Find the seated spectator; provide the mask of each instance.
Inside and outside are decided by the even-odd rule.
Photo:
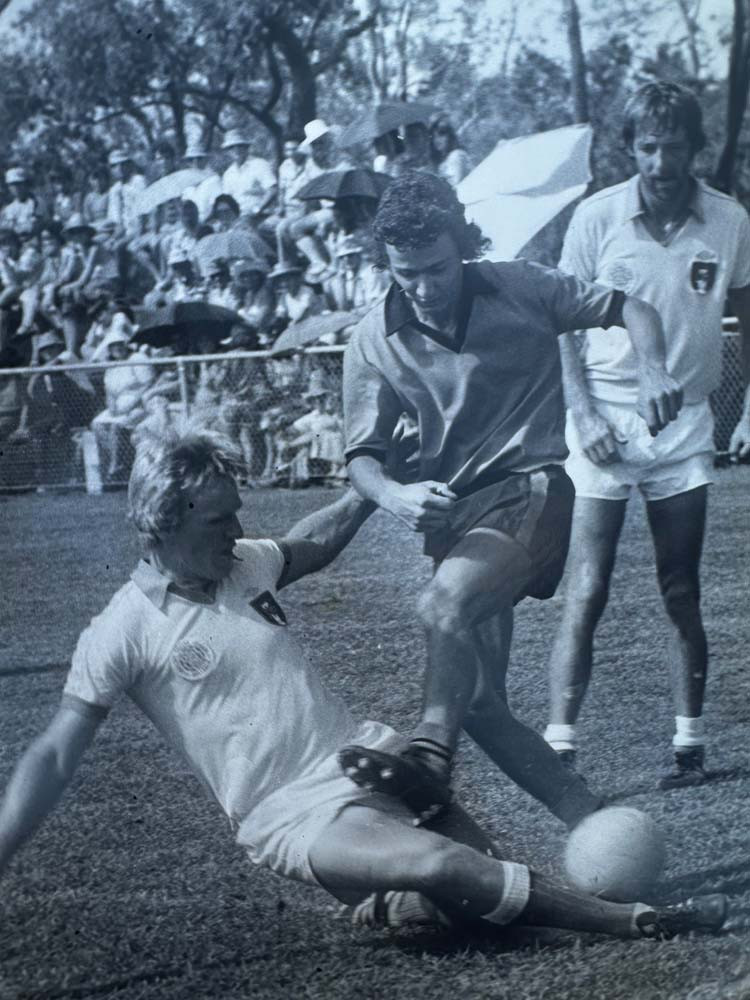
[[[25,290],[38,280],[42,267],[41,258],[33,238],[23,242],[15,231],[7,229],[0,229],[0,353],[8,346],[10,339],[17,331],[22,321],[21,297]]]
[[[230,285],[231,275],[228,263],[224,258],[218,258],[211,262],[207,273],[203,296],[205,300],[211,304],[229,309],[233,308],[234,298]]]
[[[32,195],[28,176],[23,167],[12,167],[6,171],[5,181],[12,195],[12,201],[0,210],[0,228],[6,228],[12,230],[21,238],[31,236],[36,229],[39,213],[36,199]]]
[[[295,194],[310,178],[306,169],[312,158],[308,156],[305,149],[300,147],[300,138],[291,137],[286,139],[283,149],[283,158],[278,169],[277,213],[281,217],[285,217],[289,211],[295,213],[300,205],[294,198]]]
[[[102,167],[98,167],[91,172],[88,177],[89,188],[83,197],[82,212],[84,220],[98,229],[102,221],[107,219],[108,207],[108,194],[110,187],[110,180],[108,171]]]
[[[100,451],[107,459],[106,481],[112,483],[126,480],[133,453],[130,437],[131,432],[144,416],[143,395],[154,380],[153,366],[142,364],[133,364],[107,368],[104,375],[104,385],[106,408],[91,421],[91,428],[95,432]],[[105,342],[108,360],[114,362],[126,360],[130,356],[128,334],[119,328],[111,331]]]
[[[69,174],[55,173],[51,174],[49,179],[50,193],[49,210],[46,214],[52,220],[61,226],[66,224],[77,208],[72,179]]]
[[[310,285],[303,283],[301,268],[294,265],[279,263],[268,275],[277,301],[272,324],[278,334],[290,323],[298,322],[307,317],[321,313],[325,307],[325,301],[322,295],[318,294]]]
[[[21,293],[19,298],[22,312],[20,325],[17,331],[17,336],[22,337],[47,331],[52,326],[58,325],[61,321],[54,302],[54,294],[64,272],[63,239],[59,226],[53,222],[44,223],[39,235],[40,265],[36,280],[27,285]],[[32,352],[32,364],[37,361],[37,348],[35,343]]]
[[[336,252],[338,267],[336,274],[324,287],[334,309],[341,310],[354,310],[361,309],[363,312],[381,298],[387,290],[388,281],[383,272],[374,270],[370,262],[365,260],[362,242],[350,235],[341,241]]]
[[[247,258],[235,261],[231,267],[231,279],[230,292],[232,297],[230,307],[238,312],[252,332],[256,334],[271,322],[275,306],[275,300],[269,284],[266,279],[269,270],[267,265],[262,261]]]
[[[292,477],[296,486],[308,482],[320,484],[342,478],[344,466],[344,446],[343,417],[337,412],[334,394],[325,384],[321,373],[315,370],[310,379],[310,384],[302,399],[312,408],[291,424],[291,431],[294,435],[289,444],[290,449],[296,449]]]
[[[196,185],[185,189],[182,194],[183,200],[194,202],[198,209],[200,223],[206,223],[211,215],[217,198],[222,194],[222,179],[220,174],[211,166],[210,155],[199,143],[190,143],[187,148],[183,159],[184,167],[208,171],[208,175]]]
[[[63,262],[58,279],[54,285],[56,302],[59,307],[66,346],[73,356],[78,355],[95,310],[100,305],[101,295],[98,279],[107,264],[111,262],[106,251],[95,239],[97,233],[94,227],[85,222],[80,214],[76,213],[70,219],[63,231],[66,243],[63,253]]]
[[[276,177],[268,160],[250,154],[250,141],[237,128],[227,132],[221,148],[229,153],[231,162],[222,176],[222,192],[233,197],[238,204],[241,215],[255,220],[269,208],[276,194]]]
[[[144,306],[154,309],[161,308],[172,302],[180,302],[201,299],[205,293],[193,262],[184,249],[177,247],[170,252],[168,260],[168,272],[166,277],[150,292],[144,297]]]
[[[160,249],[166,266],[168,266],[169,260],[174,254],[179,253],[186,259],[190,261],[196,274],[200,273],[198,258],[196,252],[196,247],[199,240],[205,233],[200,224],[198,207],[194,201],[183,199],[177,202],[178,222],[171,230],[163,236],[160,242]]]
[[[124,339],[126,343],[130,341],[135,332],[131,314],[121,301],[109,296],[98,316],[91,326],[88,332],[80,353],[82,358],[93,363],[100,363],[111,359],[108,345],[113,335],[115,339]]]
[[[373,139],[373,150],[375,155],[373,161],[373,169],[378,172],[387,174],[395,177],[399,172],[399,158],[404,152],[403,143],[397,129],[384,134]]]
[[[137,206],[139,196],[147,185],[145,176],[138,169],[131,155],[125,150],[113,150],[108,159],[111,175],[115,179],[107,194],[107,218],[114,222],[119,236],[125,238],[139,235],[139,222]]]
[[[457,135],[447,116],[439,115],[433,121],[430,127],[430,155],[433,166],[440,176],[444,177],[455,188],[471,169],[468,154],[460,145]]]

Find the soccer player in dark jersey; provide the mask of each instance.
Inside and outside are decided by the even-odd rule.
[[[358,325],[345,354],[344,395],[349,475],[358,492],[424,535],[424,552],[434,559],[435,573],[418,601],[418,614],[426,629],[427,661],[422,718],[408,747],[398,755],[347,749],[341,760],[352,779],[400,797],[426,816],[450,802],[451,763],[462,727],[502,770],[571,827],[601,803],[576,774],[565,768],[543,739],[511,714],[506,701],[505,684],[515,604],[524,597],[551,598],[562,574],[570,534],[573,488],[565,473],[564,408],[557,335],[589,325],[627,327],[639,363],[639,410],[654,435],[676,417],[681,405],[681,387],[666,371],[662,322],[653,307],[624,293],[521,260],[505,263],[477,262],[486,246],[478,226],[466,222],[463,208],[449,184],[427,173],[412,172],[397,179],[383,196],[373,227],[382,262],[394,280],[386,297]],[[404,412],[417,423],[419,434],[418,482],[399,483],[385,467],[393,431]]]

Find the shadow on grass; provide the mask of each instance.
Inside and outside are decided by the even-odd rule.
[[[361,938],[357,943],[376,951],[394,949],[406,954],[425,954],[436,957],[447,957],[472,954],[480,954],[488,956],[506,954],[523,950],[557,949],[575,945],[579,938],[597,940],[598,935],[577,935],[567,931],[550,928],[494,928],[485,924],[479,924],[460,930],[401,929],[395,932],[381,931]]]
[[[661,886],[669,893],[670,898],[676,894],[682,895],[700,890],[702,892],[722,892],[730,896],[740,894],[750,889],[750,857],[740,861],[712,866],[698,871],[684,873],[665,881]]]
[[[720,769],[706,772],[708,780],[703,785],[689,786],[683,789],[671,789],[670,792],[679,792],[692,791],[697,787],[706,787],[712,784],[740,780],[750,777],[750,769],[737,767]],[[657,787],[657,782],[643,780],[615,791],[605,797],[605,804],[609,805],[641,795],[652,793]]]

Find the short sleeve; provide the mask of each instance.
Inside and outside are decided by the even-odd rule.
[[[116,615],[108,613],[109,609],[94,619],[81,635],[75,650],[63,694],[101,708],[108,709],[112,707],[121,694],[127,691],[133,684],[133,666],[129,643]]]
[[[244,575],[252,576],[253,580],[264,587],[276,588],[286,567],[287,557],[280,544],[272,539],[239,539],[235,546],[235,554],[240,561],[246,564],[243,568]]]
[[[567,229],[559,263],[559,269],[580,279],[587,281],[592,281],[596,278],[597,260],[598,255],[595,235],[591,230],[591,226],[587,224],[587,215],[584,202],[575,212]]]
[[[361,449],[386,455],[390,447],[393,432],[404,408],[397,395],[381,371],[368,359],[364,350],[361,337],[355,332],[344,353],[343,395],[346,447],[347,455]]]
[[[585,281],[562,271],[533,264],[538,292],[557,332],[561,334],[566,332],[597,327],[604,328],[621,323],[623,296],[621,292],[589,281]]]
[[[729,284],[729,289],[737,289],[746,287],[750,285],[750,219],[745,209],[741,208],[741,217],[739,227],[734,267]]]

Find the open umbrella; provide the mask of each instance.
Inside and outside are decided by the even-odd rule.
[[[272,252],[269,246],[261,236],[249,229],[240,227],[235,227],[229,230],[210,234],[202,238],[196,245],[196,253],[202,265],[209,265],[217,259],[231,260],[245,258],[257,259],[268,262],[272,256]]]
[[[433,106],[423,102],[392,102],[380,104],[366,110],[359,120],[349,125],[340,135],[339,144],[343,147],[354,145],[363,142],[370,142],[376,138],[402,126],[420,122],[428,122],[437,109]]]
[[[282,332],[273,345],[270,355],[276,355],[300,348],[313,343],[323,336],[333,334],[358,321],[362,315],[362,310],[341,310],[312,316],[291,324]]]
[[[132,340],[139,343],[146,343],[157,347],[170,346],[178,336],[204,334],[215,338],[217,342],[227,336],[233,326],[245,324],[243,318],[232,310],[201,301],[184,301],[172,303],[159,309],[136,309],[135,316],[139,328]]]
[[[388,175],[364,168],[351,168],[353,169],[329,171],[322,173],[308,182],[296,193],[295,197],[303,200],[332,199],[347,197],[360,197],[379,198],[393,179]]]
[[[160,205],[179,197],[188,188],[198,184],[208,176],[208,171],[191,168],[186,168],[167,174],[144,189],[139,195],[135,204],[135,210],[138,215],[146,215],[152,212]]]

